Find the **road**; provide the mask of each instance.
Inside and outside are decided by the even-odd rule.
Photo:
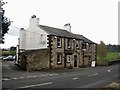
[[[118,71],[119,73],[118,65],[105,66],[101,67],[89,68],[85,68],[67,69],[60,69],[46,70],[31,72],[24,71],[19,69],[16,69],[17,67],[13,65],[13,62],[3,62],[3,71],[2,88],[5,89],[13,89],[34,88],[103,88],[107,85],[113,82],[118,80]]]

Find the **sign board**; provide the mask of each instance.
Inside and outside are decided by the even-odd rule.
[[[119,58],[120,56],[120,51],[119,53]]]
[[[91,67],[95,67],[95,61],[92,61],[91,66]]]

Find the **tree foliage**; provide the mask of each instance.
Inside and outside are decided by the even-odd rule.
[[[11,26],[11,22],[12,21],[8,20],[8,18],[4,16],[5,10],[2,9],[1,12],[2,10],[2,36],[3,38],[8,31],[9,29],[10,24]],[[2,41],[3,44],[5,42],[3,41]],[[3,3],[5,2],[1,2]],[[2,39],[4,40],[4,38]],[[3,5],[4,5],[5,4],[3,4]]]
[[[10,48],[11,51],[15,51],[16,49],[16,47],[12,46]]]
[[[97,45],[97,52],[99,59],[103,60],[103,58],[104,60],[107,55],[107,48],[104,42],[102,41],[99,42],[101,43]]]

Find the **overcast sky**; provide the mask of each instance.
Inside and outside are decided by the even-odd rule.
[[[3,0],[9,2],[5,5],[4,6],[5,12],[5,16],[6,16],[12,20],[13,22],[11,25],[9,33],[5,35],[5,41],[6,41],[4,45],[1,45],[2,48],[8,48],[12,46],[16,46],[18,42],[17,40],[18,38],[18,32],[21,27],[26,29],[27,28],[29,24],[29,20],[33,14],[40,18],[40,24],[54,27],[59,28],[63,28],[63,25],[67,23],[70,23],[72,27],[71,31],[76,34],[81,34],[85,36],[91,40],[97,43],[99,43],[101,40],[105,42],[105,44],[118,44],[118,1],[120,0]]]

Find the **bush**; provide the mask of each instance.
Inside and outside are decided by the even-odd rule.
[[[71,64],[70,65],[68,68],[71,69],[73,68]]]

